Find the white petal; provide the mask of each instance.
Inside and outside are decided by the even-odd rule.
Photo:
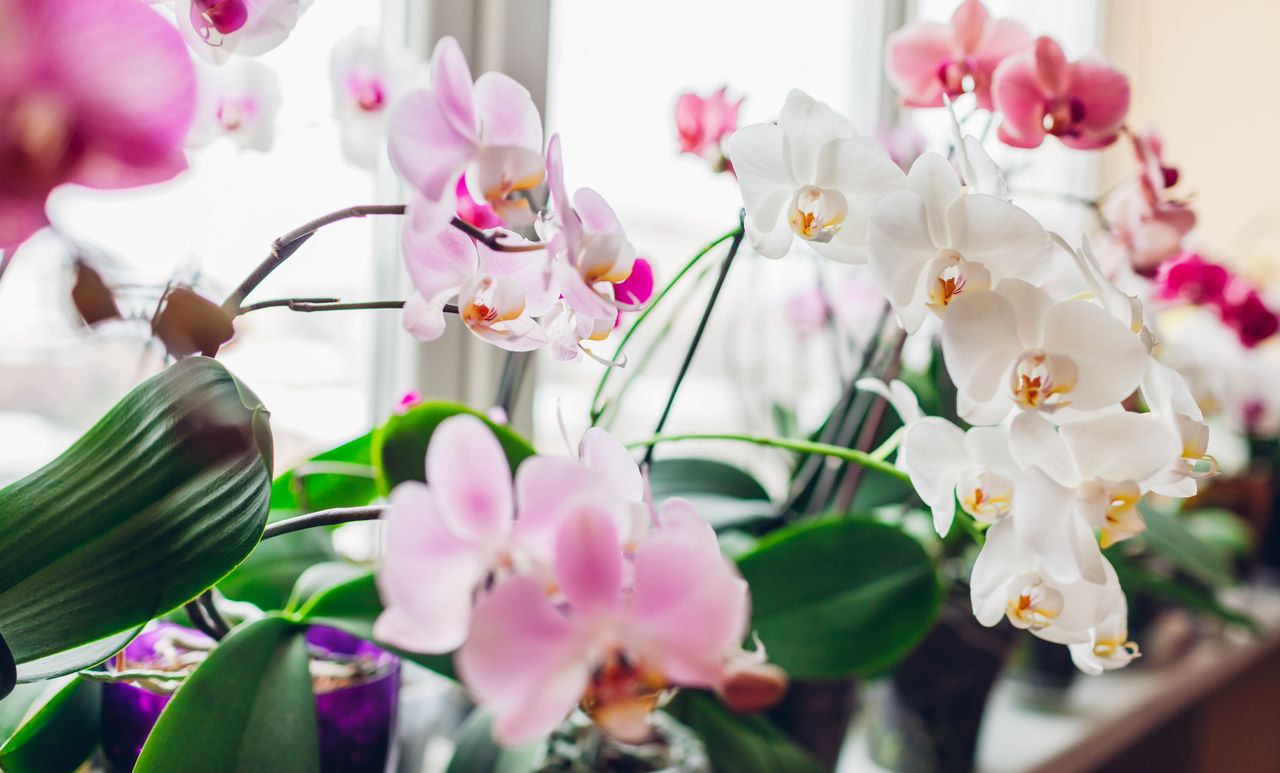
[[[1144,482],[1172,464],[1179,455],[1180,444],[1171,427],[1155,415],[1120,412],[1064,424],[1060,428],[1061,436],[1070,451],[1082,478],[1119,482],[1129,481]]]
[[[944,419],[933,417],[926,417],[912,424],[905,433],[902,443],[904,457],[902,463],[918,495],[932,510],[935,528],[940,536],[946,536],[952,524],[955,510],[955,487],[960,471],[970,464],[962,430]]]
[[[927,214],[929,235],[934,244],[940,247],[951,246],[946,219],[947,213],[952,204],[962,196],[959,180],[949,162],[938,153],[926,152],[913,163],[907,178],[908,187],[919,195],[924,202]]]
[[[1036,285],[1044,279],[1050,266],[1051,244],[1047,233],[1037,220],[1025,211],[1002,199],[993,196],[974,194],[958,199],[946,213],[952,247],[961,253],[966,260],[980,262],[992,273],[993,281],[1014,277]]]
[[[746,218],[748,225],[766,233],[773,230],[787,201],[799,185],[790,170],[788,142],[783,130],[774,124],[757,124],[740,129],[729,138],[728,149],[747,214]]]
[[[1016,484],[1013,509],[1010,517],[1020,540],[1038,557],[1048,577],[1058,583],[1072,583],[1080,580],[1086,570],[1084,563],[1094,561],[1094,556],[1089,553],[1077,554],[1076,534],[1080,525],[1087,529],[1076,512],[1076,491],[1056,482],[1038,468],[1032,467],[1019,476]],[[1092,549],[1098,560],[1101,556],[1095,542]]]
[[[851,137],[855,133],[849,122],[824,103],[816,100],[799,90],[791,90],[778,118],[778,126],[785,134],[790,144],[790,166],[793,178],[805,184],[813,183],[817,178],[817,164],[818,154],[826,144],[835,139]]]
[[[772,229],[763,232],[757,229],[748,221],[746,225],[747,238],[752,248],[758,253],[766,258],[777,259],[785,256],[790,251],[794,235],[786,219],[778,219]]]
[[[920,271],[937,255],[937,247],[930,238],[924,200],[912,190],[895,190],[884,195],[871,209],[867,246],[868,261],[872,278],[878,288],[894,306],[900,308],[908,306],[915,298],[920,280]]]
[[[1079,410],[1095,410],[1123,400],[1135,390],[1147,369],[1149,354],[1140,339],[1124,324],[1097,305],[1082,301],[1065,301],[1054,305],[1045,316],[1043,332],[1043,348],[1050,353],[1067,355],[1074,361],[1078,372],[1078,384],[1069,396],[1073,407]]]
[[[1017,335],[1017,319],[1013,308],[1002,294],[989,292],[961,293],[949,306],[942,328],[942,347],[947,368],[959,391],[978,403],[990,401],[997,393],[1014,361],[1024,349]]]
[[[1038,413],[1027,412],[1016,415],[1010,426],[1009,437],[1013,456],[1022,468],[1038,468],[1059,484],[1066,487],[1074,487],[1080,483],[1081,477],[1075,467],[1071,452],[1066,442],[1050,422]]]
[[[971,599],[974,614],[980,623],[988,627],[996,625],[1004,617],[1008,598],[1008,583],[1024,571],[1020,547],[1011,523],[1006,519],[987,529],[985,542],[974,564],[970,579]]]

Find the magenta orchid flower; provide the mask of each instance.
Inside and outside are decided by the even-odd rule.
[[[183,37],[199,58],[214,64],[224,64],[234,55],[259,56],[279,46],[291,33],[305,7],[301,0],[174,0],[176,21]]]
[[[241,147],[265,152],[270,150],[274,141],[275,125],[282,99],[278,75],[269,67],[251,59],[237,59],[220,68],[202,64],[197,66],[198,97],[196,117],[186,140],[188,146],[199,147],[210,143],[221,137],[228,137]]]
[[[887,42],[886,69],[888,77],[907,105],[913,107],[942,107],[946,96],[953,100],[966,93],[975,93],[978,107],[992,109],[991,86],[993,74],[999,64],[1008,57],[1027,48],[1031,42],[1031,35],[1021,23],[1008,19],[992,19],[986,7],[978,0],[966,0],[958,6],[949,23],[922,21],[907,25],[890,36]]]
[[[330,83],[344,156],[348,161],[368,169],[376,168],[379,157],[385,153],[388,120],[392,107],[415,86],[421,69],[419,60],[404,47],[382,39],[375,28],[363,27],[354,30],[335,45],[330,56]]]
[[[0,49],[0,249],[16,246],[47,223],[44,204],[52,189],[67,182],[103,189],[127,188],[170,179],[187,167],[181,144],[196,108],[193,66],[179,36],[161,15],[136,0],[11,0],[4,5],[4,42]]]
[[[470,190],[478,192],[510,226],[531,226],[535,216],[525,195],[544,180],[541,119],[528,91],[510,77],[496,72],[484,73],[474,81],[457,41],[447,36],[438,42],[433,56],[431,88],[409,93],[391,113],[389,147],[393,167],[426,201],[439,205],[431,211],[438,223],[448,222],[455,210],[454,195],[458,178],[465,176]]]
[[[445,328],[444,307],[450,300],[457,298],[458,315],[473,334],[491,344],[512,351],[525,351],[539,348],[547,343],[546,333],[534,318],[546,312],[555,301],[555,294],[547,287],[545,264],[526,252],[497,251],[448,226],[425,232],[414,211],[406,222],[402,234],[402,248],[407,268],[416,290],[405,305],[403,323],[405,328],[423,341],[435,340]],[[518,244],[523,241],[513,236],[507,243]]]
[[[1185,253],[1174,260],[1166,262],[1162,265],[1157,279],[1156,296],[1163,300],[1183,300],[1193,304],[1219,306],[1225,304],[1225,291],[1231,276],[1225,267],[1207,261],[1196,253]]]
[[[502,744],[517,745],[550,731],[580,705],[607,732],[623,740],[639,741],[648,733],[647,719],[665,688],[676,686],[715,688],[725,680],[726,665],[735,661],[750,617],[747,584],[721,554],[713,531],[685,501],[671,500],[664,507],[661,526],[629,555],[620,546],[616,522],[594,501],[578,501],[562,519],[554,539],[554,594],[530,577],[515,576],[503,581],[476,605],[469,635],[456,656],[459,674],[474,697],[494,713],[494,736]]]
[[[1223,322],[1236,333],[1242,345],[1248,348],[1254,348],[1280,331],[1280,317],[1268,307],[1257,290],[1237,279],[1226,287],[1223,304],[1220,311]]]
[[[647,259],[638,257],[634,261],[630,275],[625,279],[619,282],[614,282],[614,296],[619,302],[632,306],[643,306],[652,298],[655,286],[655,277],[652,265]]]
[[[630,278],[636,259],[636,250],[627,239],[617,215],[600,194],[589,188],[578,189],[571,200],[565,187],[559,135],[554,135],[549,142],[546,155],[546,165],[553,216],[552,224],[555,230],[548,241],[548,249],[553,258],[552,273],[567,305],[588,326],[607,320],[610,330],[617,317],[620,302],[614,294],[617,285]]]
[[[1068,61],[1060,45],[1050,37],[1038,37],[1030,50],[1008,57],[996,70],[992,87],[993,107],[1004,115],[998,133],[1001,140],[1014,147],[1034,148],[1039,146],[1046,135],[1057,136],[1066,146],[1078,149],[1094,149],[1109,145],[1117,139],[1129,108],[1130,90],[1128,78],[1096,56],[1074,62]]]
[[[723,87],[705,98],[693,92],[682,93],[677,101],[675,113],[677,136],[681,152],[701,157],[726,169],[730,169],[720,144],[738,128],[738,117],[742,100],[732,101],[727,97],[727,87]]]
[[[459,178],[455,191],[456,201],[456,216],[465,222],[483,230],[489,230],[501,227],[504,223],[490,204],[478,202],[471,196],[464,178]]]

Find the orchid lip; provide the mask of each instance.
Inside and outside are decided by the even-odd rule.
[[[808,185],[798,189],[793,196],[789,209],[789,222],[794,233],[807,241],[822,243],[830,242],[840,231],[848,215],[848,203],[844,195],[837,190]]]

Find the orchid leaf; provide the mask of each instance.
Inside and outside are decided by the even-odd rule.
[[[664,710],[693,731],[704,742],[714,770],[718,773],[821,773],[823,767],[818,761],[792,742],[777,728],[762,717],[738,715],[730,711],[714,697],[704,692],[685,690],[680,693]]]
[[[483,420],[495,434],[507,457],[513,472],[523,460],[536,454],[531,444],[508,427],[494,423],[484,415],[464,405],[444,402],[431,402],[417,405],[405,412],[391,417],[385,425],[373,434],[373,463],[378,472],[380,487],[385,494],[402,482],[412,480],[425,481],[425,455],[431,437],[436,427],[447,418],[460,414],[473,415]]]
[[[79,768],[98,745],[100,718],[100,684],[80,679],[73,675],[52,680],[19,685],[6,701],[0,705],[0,768],[9,773],[69,773]]]

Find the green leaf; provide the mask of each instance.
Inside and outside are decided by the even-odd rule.
[[[136,387],[62,455],[38,471],[0,491],[0,629],[19,664],[78,647],[130,629],[189,600],[222,578],[248,555],[260,537],[267,516],[271,471],[271,438],[262,404],[217,361],[197,356],[180,362]]]
[[[417,405],[404,413],[392,416],[384,426],[374,433],[373,446],[373,461],[379,475],[379,483],[383,492],[388,492],[401,482],[412,480],[425,481],[425,457],[430,438],[437,426],[447,418],[460,414],[469,414],[482,419],[494,433],[506,454],[513,472],[523,460],[536,454],[531,444],[506,426],[496,424],[480,413],[464,405],[444,402],[433,402]]]
[[[383,607],[376,585],[375,575],[370,571],[357,577],[339,582],[321,590],[300,605],[293,617],[297,621],[315,625],[325,625],[338,628],[358,637],[374,642],[404,658],[449,678],[455,678],[451,656],[407,652],[377,640],[373,634],[374,624]]]
[[[705,745],[714,769],[719,773],[821,773],[823,769],[819,762],[789,740],[781,731],[761,717],[734,714],[706,692],[684,690],[664,709],[699,736]]]
[[[1216,549],[1193,534],[1182,518],[1150,505],[1144,501],[1139,505],[1147,528],[1140,537],[1150,551],[1167,559],[1179,569],[1211,586],[1224,586],[1233,584],[1230,555]]]
[[[491,728],[491,716],[487,710],[476,708],[464,721],[455,735],[455,750],[445,773],[526,773],[531,769],[534,758],[542,742],[536,741],[511,749],[501,747],[493,740]]]
[[[309,773],[320,770],[314,698],[304,627],[270,616],[235,629],[183,683],[160,716],[143,749],[135,773],[231,773],[259,773]]]
[[[319,454],[294,469],[286,472],[274,481],[271,492],[271,511],[285,511],[272,514],[273,520],[297,513],[341,507],[361,506],[373,502],[379,494],[372,459],[373,431]]]
[[[761,484],[745,471],[726,463],[709,459],[691,458],[671,458],[655,461],[650,468],[650,483],[655,501],[674,496],[686,497],[698,495],[705,496],[718,496],[736,499],[769,501],[768,493]]]
[[[919,543],[894,527],[862,519],[827,519],[799,522],[764,538],[756,549],[738,561],[752,592],[752,625],[769,651],[770,658],[796,679],[819,679],[872,673],[893,665],[929,631],[939,611],[941,594],[933,563]]]
[[[1236,559],[1247,555],[1253,550],[1254,537],[1249,525],[1243,518],[1234,512],[1221,508],[1206,508],[1184,512],[1186,527],[1197,539],[1224,555],[1228,564]]]
[[[78,647],[24,663],[17,668],[17,677],[19,682],[36,682],[66,675],[97,665],[107,660],[125,647],[142,630],[143,624],[130,629]]]
[[[19,685],[0,706],[0,768],[9,773],[69,773],[77,769],[92,754],[98,743],[100,722],[100,684],[69,675],[50,681]]]

